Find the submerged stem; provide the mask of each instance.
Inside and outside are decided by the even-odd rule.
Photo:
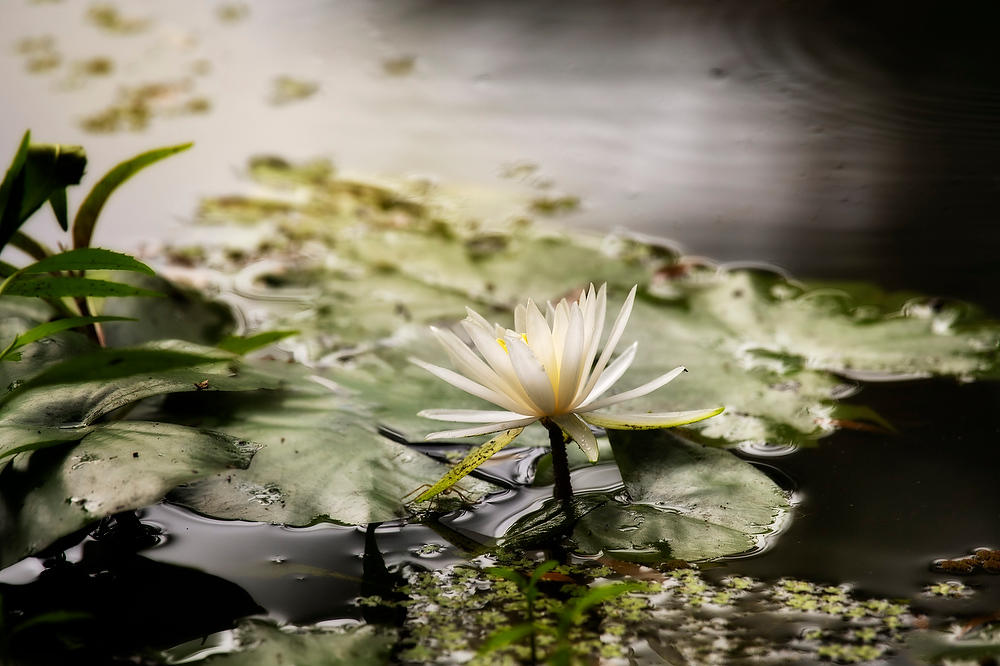
[[[548,430],[552,454],[554,481],[553,496],[568,508],[572,499],[573,493],[566,445],[567,439],[561,428],[551,420],[545,418],[540,421]]]

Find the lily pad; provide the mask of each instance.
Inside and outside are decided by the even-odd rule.
[[[502,325],[510,325],[511,306],[529,296],[540,302],[570,294],[592,282],[608,282],[612,308],[637,283],[640,295],[622,343],[639,340],[637,363],[619,384],[628,389],[681,364],[691,371],[660,391],[620,406],[623,411],[671,411],[726,405],[726,413],[685,429],[689,437],[721,446],[750,442],[808,445],[841,426],[840,400],[851,393],[857,380],[949,376],[965,380],[997,376],[1000,326],[973,310],[914,299],[903,304],[874,290],[853,290],[860,301],[842,291],[810,288],[777,273],[752,269],[724,270],[682,257],[667,245],[622,235],[601,237],[531,224],[529,202],[504,207],[478,192],[454,198],[408,184],[374,184],[342,179],[330,168],[322,171],[270,158],[266,170],[252,164],[250,176],[277,189],[273,200],[282,204],[282,214],[226,213],[227,196],[204,202],[205,220],[217,224],[226,219],[268,225],[267,241],[249,259],[233,260],[234,288],[270,315],[269,326],[299,330],[297,341],[304,355],[326,366],[337,381],[352,385],[382,424],[415,440],[442,426],[413,416],[417,410],[436,407],[480,407],[484,405],[408,364],[408,355],[448,365],[426,326],[456,326],[468,305]],[[522,436],[524,443],[545,443],[530,427]],[[297,187],[294,201],[279,190]],[[296,275],[304,281],[293,289]]]
[[[603,553],[622,560],[656,563],[671,559],[704,560],[746,552],[760,545],[761,539],[776,531],[789,507],[787,494],[757,468],[730,452],[677,438],[666,431],[613,431],[609,433],[613,452],[625,483],[628,499],[599,492],[576,496],[570,516],[552,501],[540,510],[523,518],[508,530],[505,540],[520,542],[557,533],[568,533],[577,550],[586,554]]]
[[[379,666],[390,663],[390,654],[395,638],[392,632],[369,626],[363,626],[340,629],[312,627],[278,627],[273,624],[257,620],[248,620],[241,623],[233,633],[238,651],[226,654],[215,655],[198,662],[215,666],[256,666],[260,664],[286,664],[298,666]]]
[[[173,492],[172,499],[202,513],[220,518],[264,521],[304,526],[324,519],[347,524],[364,524],[404,517],[404,498],[438,480],[449,468],[423,454],[382,436],[349,391],[330,386],[326,380],[312,381],[305,372],[290,369],[285,372],[290,379],[287,390],[240,396],[198,396],[199,400],[183,400],[176,396],[170,408],[203,426],[212,427],[265,445],[246,471],[222,473]],[[476,499],[492,488],[490,484],[469,478],[461,483],[465,495]]]
[[[257,446],[217,432],[160,423],[144,422],[121,422],[103,425],[86,435],[79,444],[71,448],[53,448],[35,452],[21,464],[9,465],[4,471],[0,494],[0,569],[38,551],[56,539],[111,514],[146,506],[159,500],[175,486],[219,471],[247,467]]]

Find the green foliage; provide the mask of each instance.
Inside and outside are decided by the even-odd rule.
[[[150,151],[119,164],[97,183],[77,212],[72,231],[75,249],[54,254],[37,241],[21,232],[20,227],[46,201],[50,201],[57,221],[64,231],[70,231],[65,188],[80,183],[86,163],[85,152],[79,147],[30,143],[30,132],[26,132],[0,188],[0,253],[10,243],[38,261],[19,269],[0,261],[0,295],[39,298],[48,303],[56,316],[73,319],[90,328],[94,338],[100,340],[99,320],[92,316],[90,298],[156,296],[156,292],[122,283],[85,277],[87,270],[117,270],[153,274],[149,267],[127,255],[89,246],[100,211],[113,191],[135,173],[150,164],[187,148],[190,144]],[[13,346],[19,342],[15,339],[0,358],[15,361]],[[75,298],[75,310],[65,302],[65,298]]]
[[[0,351],[0,361],[8,360],[13,361],[20,360],[21,356],[17,350],[26,345],[64,330],[72,329],[95,323],[103,323],[113,321],[135,321],[135,319],[123,317],[104,316],[96,317],[70,317],[53,321],[38,325],[16,336],[7,347]]]
[[[851,391],[852,379],[946,376],[967,380],[997,376],[1000,326],[971,307],[881,294],[877,291],[813,289],[789,277],[763,270],[723,270],[648,241],[617,235],[602,238],[559,231],[523,222],[530,212],[463,193],[461,203],[440,194],[340,179],[332,169],[260,158],[251,163],[250,177],[280,189],[297,186],[301,199],[227,196],[204,201],[201,212],[204,223],[258,224],[265,240],[250,252],[232,253],[231,270],[240,275],[239,291],[272,315],[267,325],[298,329],[300,345],[314,358],[330,360],[332,378],[359,393],[383,425],[416,440],[441,426],[414,415],[425,407],[480,408],[484,405],[407,362],[409,355],[446,366],[450,363],[427,330],[428,325],[455,327],[468,305],[507,326],[511,306],[529,296],[539,302],[562,297],[593,282],[608,282],[610,302],[620,301],[634,283],[639,285],[639,297],[623,341],[639,341],[638,361],[619,383],[625,388],[636,386],[682,363],[691,371],[658,392],[621,405],[621,411],[674,411],[726,404],[726,413],[683,429],[685,436],[707,444],[730,446],[746,442],[806,446],[852,422],[840,400]],[[543,430],[529,426],[518,443],[545,445]],[[324,243],[337,258],[335,265],[305,249]],[[856,417],[886,426],[880,415],[855,411]]]
[[[117,165],[100,180],[89,193],[77,211],[72,230],[74,248],[89,247],[92,235],[101,210],[112,193],[127,180],[145,167],[189,148],[194,144],[188,143],[174,146],[151,150],[136,156]]]
[[[234,632],[235,651],[228,654],[213,655],[198,663],[214,666],[257,666],[263,664],[293,664],[297,666],[382,666],[390,663],[390,651],[395,637],[392,632],[369,626],[361,626],[338,629],[311,627],[277,626],[272,623],[258,620],[243,620]]]
[[[51,202],[56,217],[63,229],[67,230],[66,201],[66,186],[79,184],[87,161],[80,147],[30,143],[30,132],[26,132],[17,152],[0,188],[0,251],[7,244],[25,221],[47,201]]]
[[[278,330],[276,331],[268,331],[245,337],[237,336],[228,336],[218,343],[219,348],[236,354],[243,355],[255,350],[265,347],[278,341],[297,334],[297,331],[291,330]]]

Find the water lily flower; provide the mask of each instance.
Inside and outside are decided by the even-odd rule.
[[[514,308],[514,330],[491,323],[470,308],[461,325],[473,344],[467,345],[453,331],[430,328],[459,372],[411,358],[412,362],[453,386],[496,405],[501,410],[430,409],[419,412],[420,417],[481,425],[431,433],[426,439],[458,438],[495,433],[504,433],[471,453],[456,469],[468,468],[445,489],[515,438],[528,425],[538,420],[551,429],[553,423],[569,438],[576,442],[593,463],[598,457],[598,445],[589,425],[610,429],[656,429],[688,424],[722,413],[723,407],[693,411],[625,414],[604,412],[604,408],[646,395],[671,381],[687,369],[678,367],[638,387],[611,395],[605,395],[630,367],[636,356],[637,343],[633,343],[612,361],[613,354],[621,338],[633,306],[637,287],[633,287],[615,320],[604,346],[600,344],[606,316],[606,284],[596,291],[593,285],[573,303],[564,299],[554,306],[547,304],[545,316],[531,300]],[[437,493],[426,491],[418,500]]]

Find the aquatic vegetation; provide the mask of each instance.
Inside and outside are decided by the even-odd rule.
[[[598,460],[598,444],[587,424],[605,428],[632,430],[666,428],[693,423],[721,413],[723,408],[676,412],[611,415],[597,410],[651,393],[676,378],[685,368],[677,367],[643,385],[609,397],[602,397],[634,362],[637,345],[633,344],[612,362],[611,357],[625,329],[637,289],[632,287],[601,350],[606,310],[606,284],[596,291],[593,284],[572,305],[564,298],[543,316],[532,300],[514,309],[514,330],[491,324],[470,308],[462,326],[474,345],[472,349],[450,330],[430,329],[462,374],[413,358],[412,362],[455,387],[511,411],[425,409],[417,414],[427,418],[487,425],[430,433],[425,439],[464,437],[507,431],[475,450],[448,475],[416,499],[421,502],[448,488],[514,439],[524,427],[539,420],[549,431],[553,447],[563,446],[562,439],[575,441],[591,463]]]
[[[211,109],[211,100],[196,92],[194,83],[189,79],[154,82],[131,86],[120,87],[113,102],[105,108],[87,115],[80,119],[80,126],[86,131],[96,133],[110,133],[122,131],[140,131],[147,128],[154,118],[208,113]]]
[[[273,83],[272,91],[269,98],[269,103],[279,106],[306,99],[315,94],[319,89],[318,83],[295,78],[287,75],[283,75],[276,78]]]
[[[906,604],[882,599],[857,597],[845,586],[825,586],[789,578],[769,585],[748,577],[726,577],[712,583],[705,574],[685,565],[661,571],[627,567],[612,559],[558,565],[503,558],[498,569],[490,558],[480,558],[467,565],[410,573],[403,589],[407,597],[399,602],[371,596],[358,600],[365,605],[401,605],[408,610],[402,636],[404,663],[469,663],[477,666],[524,663],[568,663],[566,645],[575,661],[634,657],[692,664],[751,664],[767,658],[795,662],[826,658],[845,663],[867,662],[899,650],[903,633],[913,621]],[[627,570],[626,583],[610,583]],[[535,636],[535,659],[529,638]],[[531,621],[523,622],[530,609]]]

